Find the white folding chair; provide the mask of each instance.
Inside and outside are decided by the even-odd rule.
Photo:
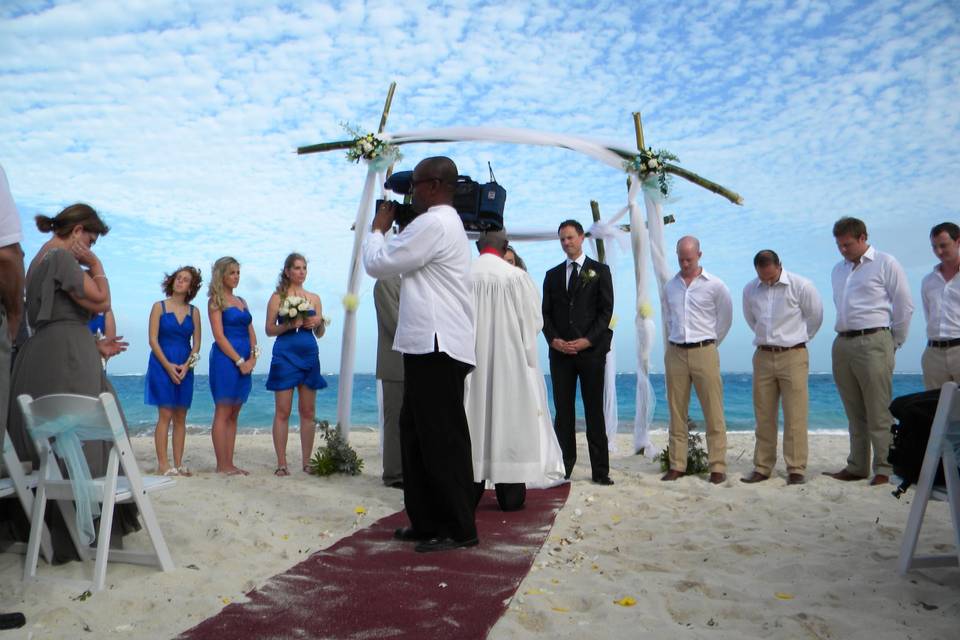
[[[9,436],[4,438],[2,450],[2,464],[0,468],[5,469],[8,477],[0,478],[0,498],[18,498],[28,521],[32,522],[32,509],[34,498],[33,492],[39,481],[39,471],[26,472],[14,449]],[[49,531],[45,524],[42,526],[40,547],[43,555],[47,562],[52,562],[53,554]],[[8,549],[15,552],[25,553],[27,544],[19,542],[15,542]]]
[[[141,475],[124,428],[114,397],[104,392],[97,398],[68,394],[56,394],[34,399],[25,394],[18,397],[28,430],[37,447],[41,461],[24,573],[24,580],[37,578],[38,551],[41,539],[40,527],[48,500],[73,501],[82,517],[71,517],[64,511],[64,518],[82,560],[88,561],[94,551],[94,563],[91,580],[82,584],[96,591],[104,589],[107,561],[160,566],[161,571],[172,571],[174,566],[148,494],[174,486],[175,480],[170,477]],[[153,547],[151,552],[109,549],[115,503],[131,502],[136,504]],[[111,442],[107,470],[102,477],[85,480],[76,471],[88,468],[81,452],[76,455],[82,462],[70,463],[71,453],[65,450],[73,435],[77,440],[103,440]],[[95,551],[80,533],[90,525],[83,521],[84,504],[102,503]],[[62,477],[55,450],[64,455],[69,478]],[[125,475],[119,475],[121,467]]]
[[[943,385],[940,395],[912,505],[905,530],[898,561],[898,572],[903,576],[911,569],[960,565],[960,475],[958,471],[957,450],[960,446],[960,394],[956,383],[948,382]],[[954,554],[919,556],[915,554],[920,531],[928,502],[931,498],[935,500],[943,500],[949,503],[953,527]],[[942,460],[946,481],[946,492],[934,487],[934,478]]]

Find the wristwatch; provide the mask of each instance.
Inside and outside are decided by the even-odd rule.
[[[242,366],[246,361],[246,359],[242,357],[240,357],[235,361],[235,365],[238,367]]]

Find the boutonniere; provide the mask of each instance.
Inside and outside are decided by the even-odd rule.
[[[586,269],[582,274],[581,278],[584,284],[591,282],[596,279],[598,275],[596,271],[592,269]]]

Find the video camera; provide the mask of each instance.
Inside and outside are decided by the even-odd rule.
[[[506,190],[496,182],[492,169],[490,167],[490,182],[479,184],[468,176],[458,176],[455,188],[453,205],[457,212],[465,229],[471,231],[502,230]],[[398,194],[410,194],[413,171],[400,171],[392,174],[384,183],[384,188]],[[395,221],[402,228],[411,222],[418,214],[414,212],[411,204],[394,202],[395,208]],[[377,206],[383,201],[378,199]]]

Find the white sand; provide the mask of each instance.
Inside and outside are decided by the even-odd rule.
[[[820,476],[820,471],[841,468],[847,450],[845,436],[811,437],[809,483],[803,487],[786,487],[782,474],[762,484],[746,486],[738,479],[751,471],[752,435],[731,435],[729,481],[718,488],[692,476],[673,483],[659,483],[659,468],[643,457],[620,455],[612,457],[614,488],[591,484],[583,436],[570,497],[534,566],[490,637],[610,638],[781,638],[956,639],[960,634],[960,569],[924,570],[903,579],[896,575],[895,562],[912,492],[898,502],[887,488],[869,488],[865,482],[842,483]],[[21,583],[22,555],[0,553],[0,611],[23,610],[29,622],[22,630],[0,632],[0,638],[168,638],[199,622],[309,554],[402,507],[401,492],[381,486],[376,433],[358,433],[351,438],[367,465],[362,476],[319,479],[297,472],[286,478],[273,477],[274,458],[270,436],[240,436],[236,461],[252,473],[247,477],[222,477],[212,473],[213,457],[208,436],[188,437],[186,462],[197,474],[179,481],[177,487],[153,497],[177,569],[170,573],[117,563],[108,568],[106,590],[80,601],[81,590],[51,582]],[[929,507],[919,548],[923,552],[951,552],[951,529],[946,504],[934,503]],[[153,469],[152,439],[136,438],[133,443],[142,469]],[[79,562],[53,568],[41,563],[42,576],[78,576]],[[295,468],[299,445],[292,433],[287,457]],[[147,546],[145,532],[126,538],[130,548]],[[624,608],[613,601],[633,597],[637,605]],[[620,448],[627,451],[629,439],[623,436]]]

